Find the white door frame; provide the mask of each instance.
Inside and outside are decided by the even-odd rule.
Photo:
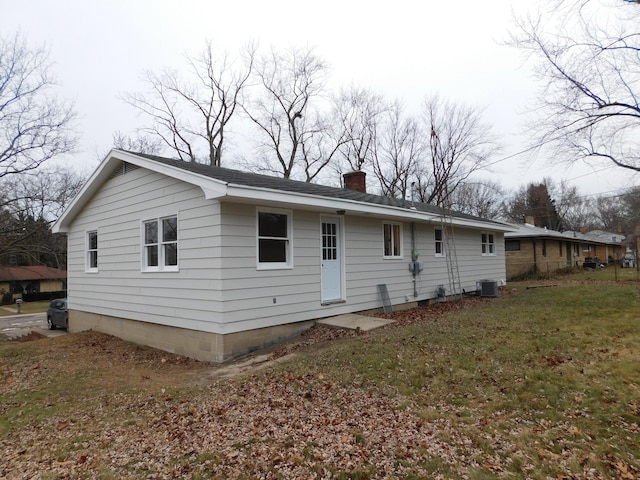
[[[320,215],[320,259],[321,267],[320,271],[321,275],[320,281],[321,297],[321,304],[340,302],[345,299],[344,259],[344,252],[345,248],[344,235],[344,223],[342,217],[326,215]],[[323,243],[324,235],[332,236],[330,232],[323,231],[323,224],[336,224],[335,239],[335,245],[327,245]],[[324,257],[332,257],[335,256],[335,259],[327,259]]]

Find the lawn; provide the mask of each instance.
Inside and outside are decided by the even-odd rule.
[[[28,313],[38,313],[46,311],[51,301],[36,301],[34,302],[26,302],[21,305],[21,313],[27,314]],[[17,315],[17,304],[12,304],[10,305],[4,305],[5,308],[0,308],[0,316]]]
[[[268,363],[266,368],[230,378],[219,378],[222,369],[90,332],[24,343],[0,342],[0,443],[3,453],[0,478],[66,478],[329,478],[350,479],[391,478],[640,479],[640,283],[631,278],[616,282],[603,270],[550,280],[508,285],[497,299],[476,299],[394,313],[397,325],[381,330],[313,344],[310,338],[328,339],[336,335],[316,328],[293,344],[274,350],[273,358],[294,350],[296,354]]]

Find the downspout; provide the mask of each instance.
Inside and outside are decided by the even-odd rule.
[[[534,266],[533,271],[534,273],[538,273],[537,258],[536,245],[536,241],[534,240],[532,240],[533,248],[533,258]]]
[[[412,244],[411,257],[412,263],[413,291],[413,295],[416,299],[418,295],[417,288],[417,275],[419,271],[419,265],[417,262],[419,255],[416,248],[416,223],[414,220],[411,225],[411,238]],[[416,209],[415,204],[415,182],[411,182],[411,209],[414,210]]]
[[[413,295],[415,299],[418,296],[417,287],[417,272],[418,268],[417,260],[419,255],[416,249],[416,222],[412,222],[411,227],[411,239],[412,243],[411,258],[412,262],[413,290]]]

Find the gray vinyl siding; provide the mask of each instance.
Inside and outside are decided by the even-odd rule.
[[[418,297],[413,296],[413,278],[407,267],[411,259],[411,222],[402,222],[403,240],[402,259],[383,259],[383,223],[381,219],[345,215],[343,226],[346,294],[344,302],[326,305],[321,304],[320,213],[292,210],[291,217],[293,224],[293,269],[258,270],[256,260],[256,205],[222,203],[223,286],[222,299],[224,311],[225,330],[230,332],[318,318],[381,307],[382,303],[377,288],[378,283],[386,283],[393,304],[436,298],[436,287],[444,284],[448,291],[448,275],[446,258],[435,257],[434,226],[426,224],[417,224],[416,246],[425,270],[416,278]],[[496,256],[481,256],[481,234],[479,230],[461,229],[456,231],[457,253],[462,287],[468,291],[475,290],[477,281],[485,279],[501,280],[505,277],[501,235],[494,233]]]
[[[140,168],[108,180],[72,223],[68,237],[69,261],[69,295],[70,309],[215,333],[230,333],[382,307],[377,284],[386,283],[393,304],[435,298],[438,285],[448,286],[447,259],[435,257],[434,228],[441,227],[425,223],[417,223],[416,248],[425,270],[415,279],[418,295],[414,296],[413,278],[407,267],[411,258],[411,222],[402,221],[402,257],[398,259],[383,259],[383,219],[351,215],[340,216],[342,223],[345,295],[343,302],[321,305],[321,213],[277,206],[291,213],[293,256],[292,269],[257,269],[257,251],[256,204],[206,200],[201,188]],[[485,279],[500,280],[505,278],[503,235],[494,232],[496,256],[481,256],[481,234],[480,230],[456,229],[455,234],[457,258],[463,288],[474,291],[477,280]],[[179,272],[141,272],[141,221],[178,214],[178,246]],[[98,273],[85,273],[85,234],[91,230],[98,230]]]
[[[108,180],[73,222],[68,237],[69,265],[68,289],[71,309],[106,315],[207,331],[218,331],[221,318],[221,257],[219,227],[219,203],[205,200],[200,188],[143,169],[138,169]],[[141,221],[178,214],[179,272],[141,272]],[[85,273],[85,235],[88,230],[98,230],[98,273]]]

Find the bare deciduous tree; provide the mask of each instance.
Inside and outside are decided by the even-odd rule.
[[[452,211],[453,210],[487,219],[495,219],[501,216],[505,192],[499,183],[489,180],[482,181],[467,181],[460,184],[451,194],[450,201]]]
[[[421,158],[425,152],[423,140],[417,120],[413,117],[407,114],[402,103],[396,100],[383,115],[383,120],[378,129],[374,147],[372,167],[381,189],[383,195],[396,198],[406,198],[410,193],[410,185],[416,174],[416,168]]]
[[[34,170],[49,159],[71,152],[75,148],[76,141],[73,122],[76,117],[71,105],[57,99],[52,92],[56,84],[51,72],[51,64],[48,51],[44,48],[29,49],[25,37],[17,34],[10,38],[0,38],[0,178]]]
[[[156,155],[161,153],[164,145],[162,140],[158,137],[144,134],[140,132],[135,135],[130,135],[124,134],[117,130],[113,135],[113,147],[121,150],[151,154]]]
[[[242,67],[237,67],[237,63],[227,53],[217,54],[209,41],[199,57],[187,57],[191,77],[185,81],[176,70],[166,69],[159,74],[152,72],[146,72],[146,82],[150,88],[150,93],[125,94],[124,100],[151,119],[152,124],[142,130],[146,133],[157,137],[180,158],[186,161],[207,163],[212,166],[220,166],[222,162],[222,155],[229,124],[233,117],[240,102],[242,93],[252,71],[255,52],[255,46],[250,44],[243,50],[244,60]]]
[[[304,173],[304,179],[307,183],[313,181],[328,165],[332,163],[339,152],[340,147],[347,141],[346,132],[333,128],[330,116],[320,114],[316,114],[313,127],[309,128],[306,126],[307,120],[302,121],[302,133],[300,147],[300,163]]]
[[[318,136],[327,133],[327,127],[321,120],[320,108],[315,106],[313,102],[320,101],[324,93],[327,70],[327,64],[309,48],[291,48],[282,52],[272,47],[269,53],[261,56],[256,62],[254,73],[257,85],[251,100],[244,105],[244,111],[257,128],[258,134],[257,146],[262,156],[260,170],[288,178],[292,177],[301,165],[307,168],[306,176],[307,181],[315,177],[324,166],[308,142],[318,141]],[[312,174],[309,165],[314,165]]]
[[[341,160],[353,171],[361,170],[367,163],[371,167],[376,146],[378,128],[383,113],[387,111],[386,103],[381,95],[375,93],[370,90],[352,85],[348,88],[342,89],[334,99],[334,120],[339,130],[345,134],[345,142],[340,148]]]
[[[422,129],[428,143],[428,152],[417,167],[417,183],[420,200],[427,203],[435,203],[444,207],[450,202],[449,195],[474,172],[482,168],[489,159],[498,152],[499,148],[491,132],[491,127],[483,122],[480,109],[442,100],[436,96],[425,98],[423,106]]]
[[[574,231],[578,231],[581,227],[596,228],[595,220],[592,213],[593,209],[592,202],[580,194],[578,187],[569,185],[566,181],[562,181],[558,184],[550,178],[545,178],[544,182],[547,186],[550,195],[555,201],[554,203],[564,229]]]
[[[550,0],[545,4],[548,9],[516,20],[517,30],[512,36],[510,42],[536,60],[538,77],[545,83],[540,95],[540,105],[535,109],[542,114],[533,121],[539,128],[535,144],[551,144],[557,147],[556,156],[571,162],[581,159],[605,159],[622,168],[640,171],[640,71],[638,57],[640,50],[640,7],[618,1],[606,0],[564,1]]]
[[[29,172],[4,178],[0,186],[5,196],[0,202],[0,212],[2,219],[2,227],[0,235],[0,264],[37,265],[42,264],[58,268],[65,268],[66,258],[66,236],[52,234],[50,227],[83,186],[85,179],[72,169],[59,167],[59,168]]]

